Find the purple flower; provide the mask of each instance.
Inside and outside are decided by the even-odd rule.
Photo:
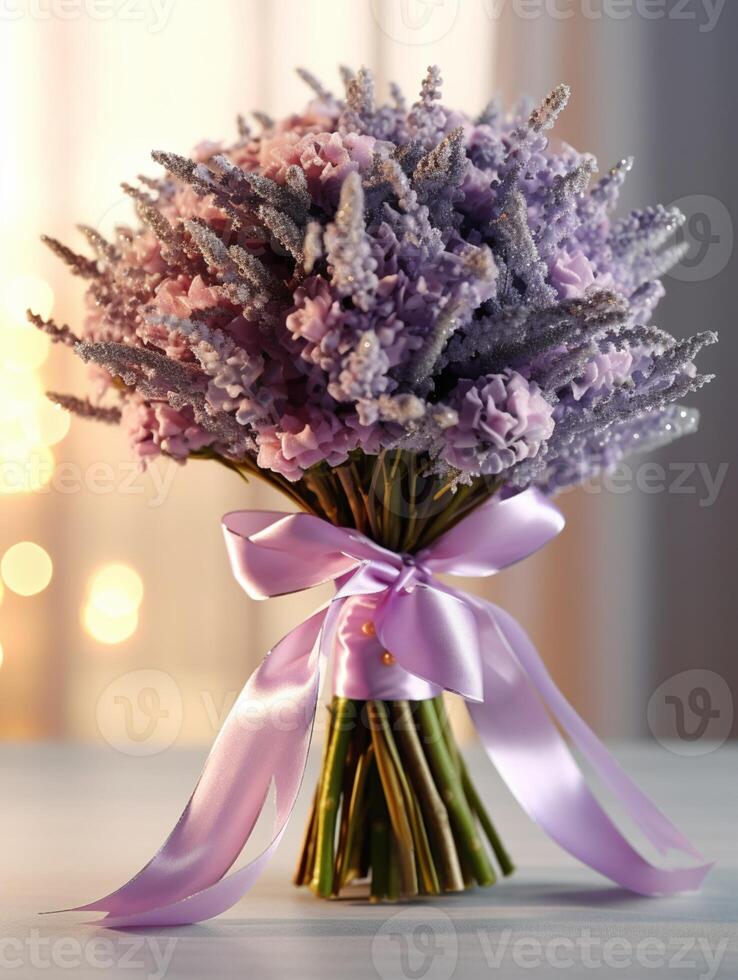
[[[519,462],[535,456],[541,445],[553,432],[553,407],[542,395],[537,385],[513,371],[483,377],[475,381],[462,380],[445,406],[457,414],[458,422],[444,429],[441,456],[446,462],[460,470],[487,475],[497,475]]]
[[[580,401],[589,393],[601,393],[603,389],[611,390],[627,381],[631,374],[634,360],[630,350],[618,350],[611,344],[608,349],[599,353],[591,360],[586,363],[582,374],[571,382],[572,395],[575,401]]]
[[[561,299],[571,299],[583,296],[587,289],[596,282],[591,263],[580,249],[572,254],[565,252],[558,252],[549,266],[549,274],[551,283]]]
[[[334,96],[303,70],[314,97],[304,111],[276,121],[258,113],[255,133],[242,121],[234,144],[201,142],[191,158],[155,151],[167,174],[128,188],[139,219],[136,228],[118,227],[110,242],[92,228],[82,228],[94,255],[82,256],[51,238],[47,243],[88,285],[83,331],[35,318],[36,325],[94,365],[104,415],[122,420],[142,460],[161,451],[179,459],[207,444],[218,455],[275,470],[293,481],[317,462],[337,466],[356,448],[370,455],[395,446],[427,455],[430,468],[457,467],[467,476],[504,473],[516,486],[605,464],[618,431],[638,431],[707,380],[694,366],[699,349],[716,338],[708,332],[681,342],[647,324],[664,291],[660,279],[685,248],[671,240],[682,218],[673,208],[649,207],[618,218],[612,215],[632,161],[623,159],[594,184],[595,160],[565,144],[549,144],[549,132],[570,97],[567,86],[559,86],[537,107],[505,113],[493,103],[475,120],[441,102],[441,71],[431,66],[411,107],[394,87],[390,104],[380,104],[370,71],[345,72],[346,96]],[[617,453],[631,442],[619,437]]]

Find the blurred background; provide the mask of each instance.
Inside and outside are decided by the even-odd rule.
[[[201,139],[234,139],[236,113],[259,109],[276,116],[297,109],[310,95],[292,69],[302,64],[336,88],[339,63],[373,68],[380,91],[393,79],[414,97],[428,63],[442,66],[446,102],[477,112],[496,89],[510,102],[523,93],[542,98],[559,80],[573,85],[573,100],[556,128],[558,136],[597,155],[602,171],[627,154],[637,158],[622,205],[679,202],[688,217],[689,255],[671,276],[656,320],[679,337],[708,327],[721,331],[721,344],[703,354],[702,369],[720,371],[716,382],[693,399],[704,415],[700,433],[597,484],[563,496],[568,531],[542,553],[491,583],[468,585],[497,600],[525,622],[562,689],[601,735],[681,735],[679,725],[697,729],[706,710],[718,711],[721,737],[732,727],[731,692],[737,692],[736,615],[738,496],[735,469],[735,369],[733,217],[738,211],[735,173],[738,8],[721,0],[341,0],[8,0],[0,5],[0,123],[3,133],[0,307],[0,738],[98,740],[141,755],[171,744],[209,744],[246,677],[272,643],[323,599],[319,592],[260,604],[249,602],[229,575],[218,519],[231,508],[289,506],[259,485],[246,486],[213,464],[156,464],[145,476],[137,472],[118,431],[70,419],[42,399],[44,389],[84,392],[84,373],[68,351],[53,349],[24,322],[26,306],[74,326],[81,318],[81,287],[38,241],[43,231],[80,249],[77,221],[108,231],[131,215],[118,182],[155,170],[149,153],[154,147],[186,153]],[[682,700],[682,718],[668,692]]]

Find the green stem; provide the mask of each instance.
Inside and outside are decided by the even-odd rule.
[[[460,891],[464,889],[464,882],[447,810],[438,791],[420,741],[410,706],[407,701],[393,701],[392,706],[393,729],[401,756],[407,770],[410,781],[415,792],[424,818],[432,837],[443,881],[443,888],[447,891]]]
[[[387,896],[389,875],[390,855],[390,828],[387,807],[378,778],[374,784],[373,801],[370,829],[370,855],[371,873],[370,900],[374,902],[383,900]]]
[[[390,836],[390,850],[386,900],[393,902],[397,901],[401,893],[401,884],[399,852],[399,845],[396,837],[392,833]]]
[[[464,791],[470,806],[479,821],[492,848],[501,870],[506,877],[514,872],[514,865],[510,856],[505,848],[493,823],[470,776],[462,755],[459,751],[447,713],[443,696],[441,695],[433,700],[445,740],[461,778]]]
[[[352,878],[360,876],[361,834],[362,825],[366,819],[366,784],[374,762],[374,747],[370,744],[359,757],[355,769],[352,787],[348,799],[344,797],[343,807],[347,815],[345,835],[343,845],[339,847],[334,888],[334,892],[338,893]]]
[[[353,519],[354,526],[364,534],[366,531],[366,511],[362,503],[358,487],[356,487],[352,479],[352,475],[348,466],[341,466],[336,469],[335,472],[341,485]]]
[[[353,706],[349,699],[336,696],[332,703],[329,743],[320,790],[318,802],[318,820],[315,862],[311,886],[320,896],[327,897],[332,894],[334,874],[334,852],[335,832],[345,759],[351,735],[350,727],[347,723],[347,717]]]
[[[461,774],[463,787],[468,800],[480,823],[491,846],[504,877],[514,873],[515,867],[509,854],[505,848],[493,823],[469,775],[466,765],[462,758],[461,763]]]
[[[433,701],[426,700],[415,703],[420,730],[423,736],[423,745],[435,780],[448,811],[457,841],[462,849],[477,882],[481,885],[492,884],[497,878],[478,833],[474,816],[467,801],[459,774],[446,745]]]
[[[314,851],[314,845],[317,817],[317,809],[318,787],[316,787],[302,844],[299,861],[292,881],[297,885],[303,885],[309,881],[312,871],[312,855]]]
[[[385,539],[383,496],[379,491],[379,487],[383,484],[384,460],[386,451],[382,450],[375,460],[371,475],[367,497],[368,511],[374,527],[374,539],[379,543],[383,543]]]
[[[342,778],[340,819],[333,884],[333,895],[338,895],[341,885],[341,865],[345,862],[347,840],[349,824],[349,803],[351,796],[357,768],[363,748],[360,739],[361,731],[356,730],[350,739],[344,763]],[[351,701],[351,714],[355,720],[356,702]]]
[[[403,894],[409,896],[418,895],[418,886],[415,859],[415,844],[399,776],[390,752],[386,738],[387,721],[385,704],[380,701],[368,701],[367,706],[372,740],[378,769],[393,831],[398,840],[399,848],[401,886]]]
[[[388,712],[389,706],[382,702],[383,711],[380,717],[383,737],[396,772],[413,837],[416,859],[421,878],[423,891],[428,894],[439,894],[441,890],[431,847],[420,807],[415,793],[405,773],[405,768],[398,750]]]
[[[387,454],[383,454],[381,466],[383,481],[383,494],[382,498],[383,510],[383,544],[392,551],[397,549],[401,528],[396,501],[398,497],[398,491],[401,482],[393,478],[392,471],[396,473],[400,450],[396,450],[392,470],[388,469]]]
[[[335,493],[326,487],[324,479],[318,471],[316,466],[304,474],[302,482],[314,493],[325,515],[334,525],[341,525],[337,504],[335,497]]]

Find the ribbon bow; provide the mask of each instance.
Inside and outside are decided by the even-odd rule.
[[[334,682],[337,693],[360,699],[423,699],[447,690],[463,695],[486,753],[526,812],[568,852],[625,888],[648,896],[698,888],[711,865],[628,777],[557,688],[527,635],[513,618],[498,607],[440,582],[435,575],[489,576],[532,554],[563,530],[563,515],[534,488],[509,499],[489,501],[417,555],[394,554],[353,529],[336,527],[312,515],[246,511],[227,514],[222,523],[233,574],[246,592],[254,599],[294,593],[333,580],[338,588],[332,600],[279,641],[248,680],[216,739],[198,783],[178,823],[161,849],[132,880],[105,898],[76,910],[104,910],[106,926],[185,924],[208,919],[230,908],[253,884],[275,851],[294,807],[305,768],[323,667],[335,649]],[[673,848],[699,861],[695,867],[667,869],[652,864],[634,849],[598,803],[554,722],[563,730],[650,843],[663,855]],[[244,868],[226,876],[250,836],[274,782],[277,808],[270,844]],[[368,621],[374,626],[366,635],[356,626]]]

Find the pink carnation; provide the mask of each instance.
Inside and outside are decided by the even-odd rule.
[[[323,460],[330,466],[337,466],[344,462],[361,437],[360,426],[355,430],[348,428],[341,419],[333,413],[312,407],[306,407],[298,414],[285,414],[278,425],[266,426],[260,429],[257,438],[258,450],[257,463],[260,467],[278,472],[291,481],[298,481],[309,467]]]
[[[125,402],[122,409],[122,423],[134,453],[144,467],[150,459],[164,453],[178,460],[185,460],[189,454],[211,444],[214,438],[195,423],[189,411],[177,411],[164,402],[150,403],[137,396],[131,396]]]
[[[369,170],[377,142],[373,137],[354,133],[343,135],[337,132],[312,133],[301,136],[298,131],[288,130],[262,141],[260,160],[262,173],[280,183],[285,183],[288,167],[298,165],[305,173],[309,192],[315,201],[322,206],[335,206],[338,200],[341,185],[349,172]]]
[[[293,337],[301,337],[308,341],[311,349],[320,344],[324,337],[341,323],[341,308],[325,279],[318,276],[309,277],[294,293],[295,309],[286,317],[286,325]]]
[[[286,132],[294,132],[301,135],[331,131],[336,128],[339,114],[338,105],[335,101],[327,101],[317,98],[311,101],[301,113],[295,113],[276,123],[275,132],[281,133]]]
[[[164,281],[157,287],[154,300],[154,306],[160,313],[180,319],[186,319],[190,317],[193,311],[211,309],[215,307],[220,303],[221,297],[218,288],[207,286],[199,274],[191,280],[181,275],[175,279],[168,279]]]

